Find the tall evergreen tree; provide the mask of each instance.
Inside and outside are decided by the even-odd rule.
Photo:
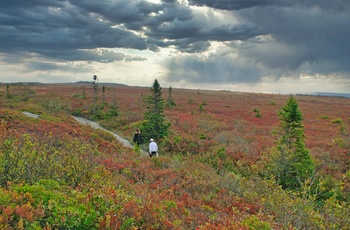
[[[164,100],[162,97],[162,90],[159,83],[156,78],[150,90],[151,94],[147,98],[147,110],[144,114],[144,120],[142,124],[142,133],[143,137],[147,140],[151,138],[158,139],[165,137],[168,133],[168,129],[170,126],[170,124],[165,124],[165,117],[163,113],[164,111]]]
[[[114,86],[113,95],[113,107],[116,108],[117,107],[116,96],[116,91]]]
[[[93,114],[96,115],[97,98],[98,84],[98,79],[96,75],[95,76],[94,74],[92,83],[93,87],[94,97],[94,101]]]
[[[105,90],[106,90],[104,85],[103,87],[102,85],[102,102],[105,102]]]
[[[10,87],[8,82],[6,85],[6,98],[10,98],[10,93],[9,89]]]
[[[172,87],[170,86],[168,91],[168,95],[167,104],[166,104],[168,108],[173,108],[171,107],[176,106],[176,104],[172,96]]]
[[[275,161],[275,171],[278,182],[283,188],[292,189],[297,189],[300,185],[314,173],[315,165],[309,151],[305,145],[305,141],[304,128],[302,122],[303,118],[296,99],[291,95],[287,103],[279,112],[280,120],[281,120],[280,124],[283,132],[281,136],[277,147],[278,155]]]

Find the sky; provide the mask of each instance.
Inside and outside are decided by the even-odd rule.
[[[350,93],[350,0],[175,0],[5,0],[0,1],[0,63],[1,73],[0,82],[28,82],[59,83],[83,81],[92,81],[95,74],[99,81],[124,84],[132,86],[151,86],[156,78],[162,87],[223,90],[270,93],[304,93],[323,92]]]

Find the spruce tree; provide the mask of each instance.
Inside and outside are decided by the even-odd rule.
[[[151,138],[153,138],[157,140],[167,136],[170,124],[165,124],[165,117],[163,113],[164,111],[164,100],[162,97],[162,90],[159,83],[156,78],[150,90],[151,94],[147,98],[147,110],[144,114],[144,120],[142,124],[142,134],[145,139],[148,140]]]
[[[315,165],[309,151],[305,145],[305,141],[304,128],[302,122],[303,118],[296,99],[291,95],[286,105],[279,111],[280,121],[280,125],[282,129],[282,133],[277,147],[278,155],[275,161],[275,171],[278,182],[283,188],[290,189],[296,189],[302,185],[313,173],[315,168]]]
[[[6,98],[10,98],[10,93],[9,89],[10,87],[8,82],[6,85]]]
[[[173,108],[171,107],[176,106],[176,104],[172,96],[172,87],[170,86],[168,91],[168,95],[167,104],[166,104],[168,108]]]
[[[102,101],[104,104],[105,100],[105,86],[102,86]]]
[[[93,87],[94,97],[94,101],[93,114],[96,115],[97,98],[98,84],[98,79],[96,75],[95,76],[94,74],[92,83]]]

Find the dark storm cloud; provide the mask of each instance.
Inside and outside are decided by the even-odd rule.
[[[259,33],[259,29],[253,26],[248,24],[244,24],[239,26],[235,25],[224,25],[217,27],[210,28],[210,20],[209,18],[201,20],[195,19],[181,21],[179,20],[174,20],[171,24],[161,25],[146,34],[151,36],[161,38],[172,39],[176,41],[167,42],[166,45],[172,45],[180,43],[186,44],[189,40],[198,41],[224,41],[241,40],[245,40],[260,34]],[[182,41],[178,39],[188,39]]]
[[[258,25],[261,29],[272,36],[274,43],[264,44],[255,43],[253,49],[241,49],[241,54],[251,57],[256,57],[257,61],[262,63],[269,68],[285,68],[289,70],[297,70],[304,65],[317,65],[325,63],[331,63],[337,67],[337,71],[342,72],[349,72],[350,62],[349,56],[350,52],[350,47],[347,39],[350,35],[350,31],[343,28],[350,28],[350,11],[349,4],[343,5],[344,1],[333,1],[327,8],[322,0],[319,4],[295,7],[291,8],[287,7],[278,8],[274,7],[258,9],[251,9],[240,12],[240,16],[254,25]],[[325,71],[320,68],[320,73],[324,74],[328,74],[333,71]],[[337,63],[345,63],[342,67]],[[313,68],[316,74],[317,69]]]
[[[91,0],[83,1],[77,0],[73,0],[69,2],[82,12],[80,14],[87,14],[94,13],[102,19],[108,20],[112,25],[118,25],[123,24],[127,29],[134,30],[140,30],[143,26],[147,26],[150,22],[151,17],[149,16],[153,13],[157,13],[163,8],[156,4],[149,3],[145,1],[140,0],[130,1],[125,0],[115,1],[97,1]]]
[[[263,75],[283,76],[287,73],[292,75],[305,74],[339,74],[349,78],[350,66],[350,47],[348,40],[350,33],[350,5],[348,0],[222,0],[218,1],[208,0],[189,0],[189,4],[174,0],[163,0],[157,4],[142,0],[106,0],[102,1],[90,0],[25,0],[27,1],[13,0],[0,2],[0,52],[7,55],[13,54],[12,59],[21,55],[29,54],[52,61],[56,60],[60,63],[78,61],[93,61],[105,63],[120,61],[144,60],[144,58],[123,54],[106,49],[119,48],[135,50],[149,50],[157,52],[162,48],[172,48],[181,53],[187,53],[187,56],[174,56],[165,63],[170,72],[168,79],[172,81],[181,80],[196,82],[210,82],[214,80],[220,82],[248,82],[259,81]],[[213,56],[204,58],[204,53],[214,47],[213,43],[220,43],[221,47],[226,46],[226,52],[236,55]],[[36,65],[36,68],[50,70],[56,67],[50,63],[44,65]]]
[[[350,5],[348,1],[342,0],[336,0],[331,2],[323,0],[317,1],[298,1],[290,0],[250,1],[246,0],[236,1],[229,0],[225,1],[193,0],[190,4],[201,6],[206,6],[229,11],[236,15],[243,23],[236,25],[230,29],[226,28],[222,34],[218,27],[212,30],[208,39],[213,41],[241,41],[240,45],[232,42],[232,47],[239,56],[254,64],[250,68],[260,67],[259,76],[297,76],[301,74],[339,76],[350,79],[350,46],[348,42],[350,30],[344,28],[350,28]],[[206,68],[201,67],[196,70],[194,66],[192,70],[200,76],[206,74]],[[220,81],[227,78],[220,79],[222,75],[218,72],[213,79]],[[189,66],[192,59],[196,63],[196,57],[195,57],[185,63]],[[241,34],[232,32],[232,28],[236,28]],[[211,81],[207,77],[203,77],[203,81]],[[240,66],[236,66],[235,70],[239,71]],[[169,72],[178,72],[175,68]],[[238,81],[242,78],[237,78],[233,81]],[[235,60],[231,60],[234,66]],[[173,76],[169,78],[175,80]]]
[[[1,43],[0,51],[5,52],[21,52],[25,51],[34,52],[50,56],[56,49],[59,55],[63,51],[70,52],[79,49],[90,49],[103,47],[110,48],[118,47],[138,49],[140,50],[147,49],[149,45],[146,43],[145,39],[136,35],[131,31],[121,28],[113,28],[114,23],[104,20],[103,15],[94,14],[94,11],[87,11],[83,8],[79,8],[65,1],[53,1],[54,4],[49,1],[27,1],[23,4],[18,1],[13,1],[9,2],[1,2],[0,21],[1,21],[0,32]]]

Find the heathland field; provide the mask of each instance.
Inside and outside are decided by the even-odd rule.
[[[150,158],[140,148],[147,151],[148,139],[139,147],[128,148],[119,143],[111,133],[80,124],[72,116],[83,117],[94,121],[106,129],[131,142],[136,128],[142,129],[145,113],[149,110],[147,100],[151,93],[150,88],[108,84],[99,84],[95,95],[91,83],[67,84],[2,84],[0,91],[0,229],[320,229],[350,229],[350,98],[301,95],[293,95],[302,114],[302,127],[297,130],[304,131],[303,142],[315,166],[306,179],[302,180],[289,168],[291,160],[281,143],[282,137],[291,142],[296,139],[282,129],[280,110],[288,103],[291,95],[249,93],[222,91],[172,89],[162,88],[165,122],[170,125],[167,136],[156,140],[159,147],[159,157]],[[292,188],[281,184],[280,177],[296,175],[294,179],[297,185]],[[306,162],[294,160],[294,168],[302,167]],[[39,115],[36,119],[25,115],[24,111]]]

